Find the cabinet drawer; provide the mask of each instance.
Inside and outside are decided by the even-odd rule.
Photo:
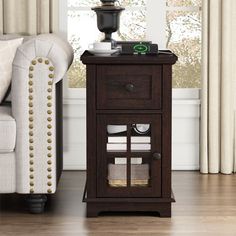
[[[162,99],[162,67],[155,65],[156,66],[148,65],[141,66],[131,65],[128,66],[124,65],[116,65],[112,66],[111,65],[107,66],[97,66],[97,108],[100,109],[161,109]]]

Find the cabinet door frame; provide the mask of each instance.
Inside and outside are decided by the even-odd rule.
[[[124,115],[118,114],[103,114],[97,116],[97,183],[97,197],[128,197],[126,198],[135,197],[161,197],[162,181],[162,171],[161,173],[162,159],[154,160],[151,155],[155,152],[159,152],[162,156],[162,118],[161,114],[122,114]],[[119,124],[134,124],[137,123],[142,124],[151,123],[151,150],[149,154],[150,168],[150,172],[151,174],[150,179],[151,183],[149,187],[134,187],[130,186],[117,188],[109,187],[107,182],[108,170],[108,160],[106,148],[107,138],[107,134],[106,129],[107,125],[112,124],[112,125]],[[127,152],[119,153],[116,155],[122,157],[122,153],[127,158],[127,168],[130,168],[130,160],[131,156],[135,157],[135,154],[141,154],[141,152],[132,152],[128,149]]]

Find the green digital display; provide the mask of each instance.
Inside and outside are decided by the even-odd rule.
[[[150,50],[150,46],[145,44],[139,43],[140,44],[135,44],[133,47],[134,52],[137,53],[142,53],[140,54],[148,53]]]

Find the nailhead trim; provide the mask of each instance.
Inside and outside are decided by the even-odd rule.
[[[52,130],[51,132],[52,126],[52,102],[51,102],[53,94],[53,80],[55,76],[54,72],[54,68],[49,60],[40,57],[35,59],[31,61],[31,65],[29,66],[28,79],[28,106],[29,118],[28,116],[29,124],[29,166],[29,191],[32,195],[35,191],[34,188],[35,184],[34,179],[34,145],[33,147],[34,139],[34,115],[33,117],[34,111],[34,102],[33,104],[34,96],[33,97],[34,88],[33,90],[34,80],[33,82],[34,76],[35,66],[39,63],[43,63],[47,66],[48,72],[47,85],[48,83],[47,90],[47,108],[48,106],[47,115],[47,143],[49,144],[47,147],[47,181],[46,185],[50,188],[47,189],[47,193],[53,193],[51,188],[52,184],[51,180],[52,178],[51,172],[52,172],[51,164],[52,166],[52,151],[53,145],[51,145],[52,141]]]
[[[31,65],[36,65],[37,63],[36,59],[35,61],[34,59],[31,63],[33,64]]]
[[[51,181],[46,182],[48,187],[47,191],[50,195],[52,192],[52,188],[51,190],[52,184],[51,180],[52,178],[51,172],[52,170],[51,166],[52,164],[52,149],[53,145],[51,145],[52,141],[51,135],[52,137],[52,130],[51,132],[52,126],[52,109],[51,111],[52,105],[52,101],[51,103],[52,97],[54,73],[54,67],[51,65],[50,65],[50,61],[46,60],[44,64],[49,65],[48,68],[48,73],[49,71],[48,78],[48,83],[47,94],[48,92],[47,99],[47,108],[48,106],[47,115],[47,142],[49,145],[47,148],[48,151],[47,156],[47,167],[48,165],[47,172],[48,172],[47,179]]]
[[[34,120],[33,113],[33,80],[34,74],[33,76],[34,71],[34,67],[37,63],[37,61],[35,60],[33,60],[29,68],[28,81],[28,90],[29,94],[28,97],[29,101],[28,105],[29,113],[29,169],[30,173],[29,178],[29,191],[32,195],[34,192],[34,151],[34,147],[32,146],[34,141],[34,136],[33,127],[34,127],[33,122]]]

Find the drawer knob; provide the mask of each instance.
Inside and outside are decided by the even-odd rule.
[[[133,84],[126,84],[126,86],[125,87],[128,92],[133,92],[135,87]]]
[[[161,160],[161,154],[156,152],[157,153],[153,153],[153,160]]]

